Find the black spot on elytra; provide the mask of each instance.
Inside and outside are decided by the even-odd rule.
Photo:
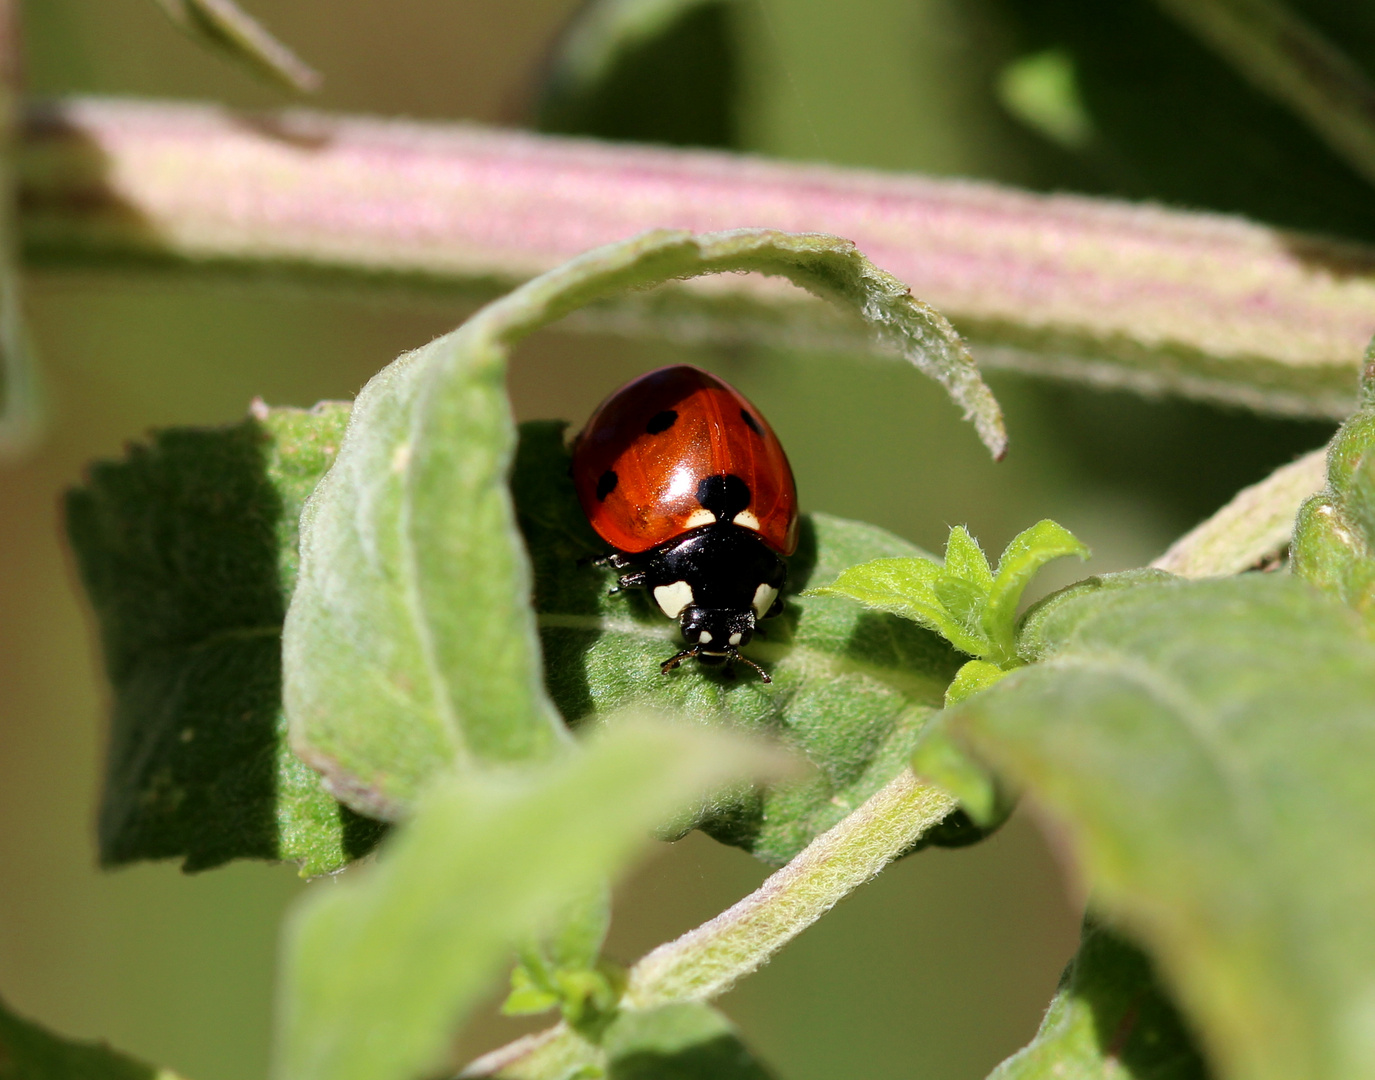
[[[663,410],[653,416],[646,425],[646,432],[652,435],[661,433],[671,428],[678,418],[678,413],[674,410]]]
[[[764,433],[762,427],[757,419],[747,410],[742,408],[740,411],[741,417],[747,426],[758,435],[762,437]]]
[[[596,489],[596,495],[599,501],[603,501],[614,491],[618,484],[618,474],[613,470],[608,469],[599,478]]]
[[[748,484],[738,476],[731,474],[709,476],[700,481],[696,494],[700,505],[713,513],[718,521],[730,521],[750,504],[752,495]]]

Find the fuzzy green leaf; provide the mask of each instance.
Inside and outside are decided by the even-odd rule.
[[[284,636],[284,697],[296,753],[323,774],[331,788],[353,807],[391,820],[402,816],[427,780],[441,771],[548,757],[564,740],[563,728],[540,686],[528,566],[515,526],[506,476],[515,435],[504,388],[503,355],[479,333],[459,331],[405,356],[374,378],[357,397],[337,462],[313,492],[302,516],[301,575],[287,615]]]
[[[969,582],[946,574],[939,565],[928,557],[874,559],[846,569],[830,585],[817,587],[809,591],[811,596],[848,598],[874,610],[893,613],[940,634],[962,651],[977,656],[986,654],[992,646],[976,619],[969,625],[969,614],[980,609],[977,593]],[[957,611],[948,610],[947,600],[955,605]]]
[[[948,707],[959,703],[976,693],[994,684],[1007,674],[1006,670],[990,662],[976,659],[963,665],[947,689],[944,703]]]
[[[943,567],[926,558],[877,560],[848,568],[830,585],[811,590],[811,595],[847,597],[871,608],[900,615],[938,633],[962,651],[1006,668],[1018,665],[1014,641],[1016,612],[1022,593],[1041,566],[1064,555],[1088,556],[1088,549],[1059,525],[1047,519],[1022,532],[1009,543],[994,575],[977,543],[962,526],[952,527]]]
[[[1005,664],[1016,660],[1016,650],[1013,643],[1017,609],[1024,591],[1039,570],[1050,562],[1070,555],[1086,560],[1090,554],[1089,549],[1066,529],[1051,520],[1044,520],[1016,535],[1009,543],[1000,558],[983,617],[984,630],[995,644],[999,654],[995,659]]]
[[[179,1080],[172,1071],[151,1066],[121,1053],[102,1043],[68,1040],[55,1035],[36,1024],[20,1018],[0,1002],[0,1076],[7,1080]]]
[[[1091,922],[1087,923],[1078,953],[1068,968],[1034,1041],[992,1072],[987,1080],[1058,1080],[1071,1076],[1079,1080],[1207,1080],[1209,1072],[1172,1004],[1164,997],[1147,957],[1116,934]]]
[[[491,986],[515,944],[554,917],[570,900],[622,870],[668,812],[717,782],[761,768],[765,760],[745,743],[687,728],[622,727],[553,763],[517,771],[441,776],[432,783],[412,817],[383,850],[378,863],[344,881],[315,888],[298,907],[287,926],[275,1080],[406,1080],[438,1070],[461,1020]]]
[[[980,546],[964,526],[953,526],[950,531],[944,556],[943,566],[947,572],[970,583],[986,596],[993,586],[994,576],[988,561]]]
[[[960,665],[960,656],[936,635],[896,616],[868,612],[845,599],[797,594],[811,579],[829,580],[850,564],[878,557],[919,557],[919,549],[873,526],[818,515],[804,516],[798,553],[790,559],[786,608],[746,650],[775,680],[768,686],[745,672],[735,678],[694,664],[663,676],[658,664],[677,649],[678,629],[640,592],[607,596],[615,574],[585,565],[586,558],[605,550],[582,514],[568,474],[569,459],[560,423],[524,424],[511,486],[535,569],[535,591],[549,690],[564,716],[573,726],[627,707],[670,710],[703,723],[773,735],[817,767],[810,777],[723,796],[680,825],[685,830],[696,824],[718,839],[746,848],[769,863],[782,864],[899,773],[928,717],[941,706],[945,688]]]
[[[624,1011],[603,1036],[608,1080],[769,1080],[772,1075],[751,1056],[733,1025],[718,1011],[702,1003],[679,1003],[645,1011]]]
[[[1035,628],[1043,658],[942,715],[947,731],[1020,788],[1061,828],[1087,878],[1094,904],[1147,947],[1221,1074],[1235,1080],[1327,1080],[1375,1074],[1375,1039],[1371,1039],[1375,960],[1375,788],[1369,780],[1375,758],[1375,649],[1354,614],[1285,574],[1252,575],[1213,581],[1139,581],[1116,588],[1086,588],[1047,607]]]
[[[508,349],[528,332],[601,297],[678,278],[747,270],[782,276],[859,314],[964,405],[990,449],[999,454],[1006,445],[998,409],[949,324],[842,240],[822,235],[740,230],[702,236],[662,230],[593,251],[526,284],[483,310],[457,331],[399,360],[369,383],[356,403],[337,463],[312,497],[302,520],[302,574],[288,613],[284,638],[285,698],[295,747],[349,804],[382,817],[401,817],[427,778],[441,770],[536,758],[553,751],[563,729],[541,686],[527,556],[519,543],[505,478],[515,439],[502,384]],[[860,779],[896,725],[918,726],[927,706],[903,692],[930,693],[929,664],[907,673],[906,640],[901,637],[879,644],[852,679],[875,703],[855,720],[865,728],[828,755],[838,772],[824,783],[873,791],[888,777]],[[586,609],[549,608],[541,601],[541,611],[568,619],[573,651],[550,649],[550,687],[570,721],[589,714],[589,636],[613,643]],[[830,714],[848,690],[813,663],[799,720],[812,742],[839,742]],[[753,726],[775,720],[779,696],[760,699],[753,687],[735,696],[729,709],[714,690],[699,698],[695,711]],[[629,672],[650,647],[642,638],[640,650],[620,649],[612,681],[639,701],[651,668]],[[560,564],[555,573],[574,579],[583,598],[596,594],[605,576]],[[651,700],[668,704],[677,688],[701,686],[691,678],[656,684]],[[816,831],[809,823],[774,850],[795,851]],[[760,651],[791,655],[798,669],[810,658],[782,641]],[[833,673],[849,662],[816,656]],[[651,636],[668,643],[663,622]],[[782,818],[792,829],[797,808]],[[611,687],[597,687],[603,704]]]
[[[83,580],[97,615],[114,708],[98,832],[101,862],[108,867],[138,860],[182,857],[187,870],[199,870],[242,857],[299,861],[305,875],[333,871],[374,844],[382,827],[339,805],[288,748],[281,706],[280,628],[297,569],[297,521],[303,501],[332,461],[348,414],[348,405],[328,404],[309,410],[258,410],[255,417],[223,429],[165,431],[118,462],[93,466],[85,486],[67,495],[67,525]]]

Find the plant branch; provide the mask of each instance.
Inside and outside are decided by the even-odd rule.
[[[320,75],[231,0],[154,0],[175,26],[203,45],[221,52],[258,74],[288,89],[301,93],[312,93],[319,89],[322,79]]]
[[[1281,468],[1262,481],[1241,491],[1214,515],[1177,540],[1152,566],[1188,578],[1227,576],[1243,572],[1280,552],[1292,537],[1296,515],[1302,503],[1325,485],[1326,449],[1318,449]]]
[[[623,1005],[633,1009],[649,1009],[674,1002],[709,1000],[727,991],[740,979],[761,967],[780,949],[909,847],[928,829],[949,814],[957,805],[952,797],[905,770],[849,816],[815,840],[787,865],[769,877],[760,888],[708,922],[645,955],[631,970]],[[473,1062],[462,1075],[466,1077],[502,1077],[508,1080],[534,1080],[555,1075],[580,1053],[589,1054],[593,1049],[561,1024],[545,1032],[522,1039]]]
[[[1251,83],[1295,112],[1327,145],[1370,182],[1375,183],[1375,86],[1341,49],[1279,0],[1157,0],[1161,7],[1230,61]]]
[[[42,414],[35,367],[22,313],[20,275],[17,265],[16,220],[15,147],[18,119],[20,47],[17,0],[0,0],[0,460],[20,454],[33,443],[40,429]]]
[[[487,298],[593,247],[658,226],[705,230],[757,225],[844,235],[954,322],[985,366],[1224,401],[1272,412],[1338,416],[1350,411],[1352,385],[1365,343],[1375,329],[1375,252],[1220,216],[1175,212],[1082,197],[1033,195],[990,185],[772,162],[717,153],[602,144],[466,126],[385,122],[298,112],[242,117],[204,106],[75,100],[39,108],[29,125],[22,175],[26,255],[39,265],[150,264],[254,273],[273,268],[298,279],[382,280]],[[572,325],[642,335],[841,349],[872,349],[867,330],[785,285],[752,277],[677,286],[585,310]]]

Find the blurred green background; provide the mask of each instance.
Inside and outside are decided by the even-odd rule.
[[[611,72],[601,91],[571,84],[538,89],[574,0],[259,0],[251,9],[327,75],[321,108],[511,124],[542,115],[548,127],[613,136],[717,142],[771,155],[1116,194],[1246,213],[1287,224],[1375,239],[1375,204],[1368,189],[1279,107],[1263,99],[1144,0],[742,0],[712,9]],[[53,417],[47,442],[23,463],[0,467],[0,885],[0,995],[63,1033],[102,1038],[200,1080],[261,1076],[266,1058],[276,922],[301,885],[290,868],[238,865],[187,878],[170,865],[97,873],[91,835],[105,702],[90,626],[61,536],[57,499],[93,458],[113,455],[152,426],[231,422],[255,395],[283,405],[348,396],[396,354],[454,326],[466,313],[463,304],[243,281],[200,281],[144,271],[46,271],[29,275],[29,306]],[[995,552],[1018,529],[1050,515],[1093,546],[1095,572],[1143,564],[1242,485],[1325,439],[1330,427],[999,377],[993,382],[1008,411],[1014,452],[995,467],[934,385],[894,362],[837,355],[705,350],[545,331],[522,348],[510,378],[518,415],[581,420],[605,393],[638,371],[684,359],[722,372],[763,408],[791,452],[806,508],[870,520],[936,549],[950,524],[965,523]],[[927,852],[897,865],[847,901],[723,1002],[761,1054],[791,1080],[975,1080],[1030,1036],[1077,937],[1077,900],[1067,897],[1047,842],[1022,811],[999,836],[971,850]],[[148,0],[42,0],[26,9],[29,87],[36,93],[101,93],[213,99],[254,108],[282,98],[179,37]],[[765,868],[699,836],[660,849],[622,892],[610,950],[625,961],[717,911],[759,883]],[[1375,14],[1337,0],[1299,5],[1365,63],[1375,57]],[[518,1029],[489,1015],[463,1036],[466,1051],[486,1049]],[[668,111],[635,116],[619,108],[658,79]]]

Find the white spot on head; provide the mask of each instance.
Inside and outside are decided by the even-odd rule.
[[[700,634],[698,640],[702,644],[708,644],[713,640],[713,636],[709,631],[703,630]]]
[[[653,595],[656,602],[669,619],[677,619],[685,608],[693,602],[693,594],[690,585],[685,581],[679,581],[669,585],[658,586],[653,589]]]
[[[757,588],[752,602],[752,606],[758,617],[763,618],[767,612],[772,606],[778,594],[778,590],[766,583],[761,583]]]
[[[742,633],[732,633],[729,638],[729,644],[733,646],[740,646],[742,639]]]
[[[715,523],[717,518],[711,511],[704,508],[698,508],[692,512],[684,523],[684,529],[691,529]]]
[[[748,509],[738,512],[733,519],[734,523],[757,532],[760,531],[760,523],[756,515]]]

